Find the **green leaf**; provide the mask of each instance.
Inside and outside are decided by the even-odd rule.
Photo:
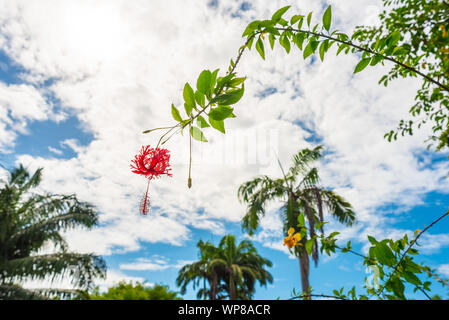
[[[209,114],[209,122],[212,127],[221,132],[224,134],[225,134],[224,120],[214,120]]]
[[[227,118],[231,117],[232,111],[233,113],[233,108],[224,105],[220,105],[216,108],[212,108],[209,113],[209,117],[217,121],[223,120]]]
[[[371,58],[364,58],[358,63],[354,71],[354,74],[359,72],[366,68],[369,64],[371,60]]]
[[[327,42],[325,41],[323,42],[322,42],[319,49],[319,53],[321,61],[324,61],[324,57],[327,47],[326,49],[327,45]]]
[[[189,115],[191,111],[195,106],[195,99],[194,92],[189,83],[186,83],[183,91],[183,95],[185,102],[190,110],[190,112],[188,112]],[[186,110],[187,112],[187,109]]]
[[[346,44],[339,44],[339,47],[336,53],[337,57],[341,52],[342,51],[349,46]]]
[[[259,36],[258,42],[257,40],[256,45],[255,47],[258,52],[264,61],[265,59],[264,47],[262,39]]]
[[[399,41],[401,37],[401,33],[399,31],[395,31],[389,35],[386,41],[386,45],[389,47],[395,47],[396,45]]]
[[[291,6],[289,5],[290,6],[286,6],[276,11],[272,16],[271,20],[275,22],[276,22],[281,19],[283,15]]]
[[[269,41],[271,49],[273,50],[275,42],[275,38],[273,34],[269,34]]]
[[[367,237],[370,242],[370,243],[374,245],[378,243],[378,241],[373,237],[369,235]]]
[[[390,285],[393,291],[396,295],[402,299],[405,299],[404,292],[405,287],[401,280],[398,278],[396,277],[390,280]]]
[[[298,216],[297,220],[298,222],[298,227],[305,227],[305,220],[303,212],[302,214],[301,212]]]
[[[298,48],[301,50],[303,49],[303,43],[306,36],[304,33],[297,33],[296,36],[296,40],[295,42]]]
[[[217,102],[218,104],[225,105],[231,105],[236,103],[242,98],[244,91],[244,85],[242,85],[242,88],[237,90],[229,91],[222,95],[216,97],[212,100],[212,104],[213,103]]]
[[[383,58],[383,57],[379,55],[375,55],[372,59],[371,63],[370,64],[371,66],[375,66],[377,64],[384,59]]]
[[[240,78],[235,78],[228,82],[228,86],[231,87],[235,87],[243,83],[246,79],[246,77],[242,77]]]
[[[290,21],[290,24],[293,25],[297,22],[302,18],[305,16],[302,15],[293,15],[293,16]]]
[[[396,258],[391,250],[385,243],[381,242],[375,246],[374,253],[377,259],[380,263],[385,265],[390,266],[394,265],[396,262]]]
[[[403,278],[410,283],[418,286],[421,285],[422,285],[422,283],[418,277],[413,273],[406,271],[405,270],[402,274]]]
[[[204,108],[205,106],[205,98],[204,94],[198,91],[196,91],[195,94],[195,100],[197,104]]]
[[[259,20],[255,20],[248,24],[248,25],[242,35],[242,37],[244,37],[251,34],[253,31],[257,30],[260,24],[260,22]]]
[[[208,70],[203,70],[205,71],[202,71],[198,78],[197,83],[197,87],[198,91],[204,94],[206,94],[210,88],[211,86],[212,77],[212,73]]]
[[[272,27],[266,27],[265,30],[267,32],[270,34],[275,35],[280,35],[279,31],[276,28]]]
[[[308,240],[307,241],[305,245],[306,250],[309,255],[311,254],[313,247],[313,246],[315,242],[315,238],[312,238]]]
[[[304,59],[305,59],[315,52],[316,49],[319,43],[319,42],[311,38],[309,42],[305,48],[303,54]]]
[[[197,119],[197,123],[198,127],[203,128],[210,127],[210,126],[204,118],[200,115],[198,115]]]
[[[310,26],[312,16],[312,12],[310,12],[307,17],[307,22],[309,28]]]
[[[235,73],[232,73],[224,77],[219,77],[217,81],[217,89],[223,87],[221,86],[225,86],[235,77]]]
[[[332,14],[331,11],[331,7],[329,4],[329,6],[326,10],[323,16],[323,27],[328,31],[330,30]]]
[[[291,48],[290,42],[287,36],[284,35],[280,37],[279,42],[281,45],[286,51],[288,53],[290,52]]]
[[[191,136],[195,139],[199,141],[206,142],[208,141],[205,137],[203,133],[199,128],[192,126],[190,130]]]
[[[175,104],[172,104],[171,111],[173,117],[176,121],[181,122],[183,120],[178,109],[173,105]]]

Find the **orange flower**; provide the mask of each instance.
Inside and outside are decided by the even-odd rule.
[[[288,231],[288,236],[284,238],[284,245],[287,245],[289,249],[297,245],[303,245],[300,243],[298,243],[302,238],[299,232],[295,234],[294,235],[295,231],[294,228],[290,228]]]

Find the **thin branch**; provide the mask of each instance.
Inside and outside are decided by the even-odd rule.
[[[423,234],[434,225],[440,221],[440,220],[449,215],[449,209],[447,212],[438,218],[425,228],[412,240],[410,244],[404,252],[401,257],[398,263],[394,267],[392,272],[389,277],[385,282],[385,283],[389,283],[388,282],[396,272],[408,252],[413,246],[421,236]],[[379,296],[383,291],[385,287],[384,285],[379,293]]]
[[[347,299],[340,297],[330,295],[320,294],[304,294],[302,295],[293,297],[287,300],[296,300],[304,298],[317,297],[332,298],[338,300],[347,300]]]
[[[449,287],[449,283],[443,279],[438,276],[437,274],[433,273],[426,268],[422,268],[422,270],[424,270],[429,276],[433,276],[436,280],[444,285]]]
[[[438,81],[426,75],[418,70],[403,63],[389,56],[386,56],[382,54],[372,50],[355,44],[350,41],[346,41],[338,39],[328,35],[311,31],[289,28],[274,27],[279,31],[289,31],[303,33],[311,35],[328,39],[337,42],[348,45],[361,51],[376,55],[381,57],[385,60],[390,61],[421,76],[430,82],[449,92],[449,87],[444,85]],[[256,34],[262,33],[262,31],[254,33]]]

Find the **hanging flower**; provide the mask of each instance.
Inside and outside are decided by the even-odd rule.
[[[295,234],[294,235],[295,231],[294,228],[290,228],[288,231],[288,236],[284,238],[284,245],[287,245],[289,249],[297,245],[303,245],[300,243],[299,242],[302,238],[299,232]]]
[[[147,188],[145,193],[141,201],[140,206],[140,213],[144,215],[148,214],[150,205],[149,190],[149,184],[152,179],[159,178],[163,175],[172,176],[169,162],[170,158],[169,150],[165,149],[155,148],[151,148],[149,144],[146,146],[142,146],[140,153],[136,155],[134,160],[132,160],[131,168],[133,173],[139,174],[145,176],[148,180]]]

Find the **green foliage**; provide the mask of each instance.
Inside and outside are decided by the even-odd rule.
[[[437,151],[449,145],[445,133],[449,127],[448,111],[449,107],[449,23],[449,6],[446,1],[434,0],[399,0],[392,2],[388,0],[382,0],[385,10],[380,16],[380,23],[379,27],[364,26],[358,27],[357,38],[363,45],[392,56],[402,64],[395,64],[386,75],[381,78],[379,82],[386,86],[389,82],[397,78],[413,77],[425,75],[428,77],[423,79],[422,84],[415,97],[415,103],[410,110],[410,115],[417,120],[401,120],[397,129],[391,131],[384,136],[390,141],[397,138],[398,133],[402,135],[408,134],[412,136],[414,128],[420,128],[427,123],[431,123],[433,134],[429,139],[437,142]]]
[[[197,245],[199,249],[199,261],[184,266],[180,269],[177,280],[177,285],[181,287],[181,293],[184,294],[188,285],[192,284],[194,289],[199,289],[197,294],[198,298],[215,300],[228,298],[232,300],[239,299],[251,299],[255,290],[255,286],[257,282],[263,286],[272,282],[272,275],[265,269],[272,266],[271,262],[258,254],[256,249],[249,240],[244,240],[237,245],[234,235],[226,235],[221,240],[218,247],[209,242],[204,242],[200,240]],[[208,287],[204,286],[207,280]]]
[[[92,293],[85,297],[86,300],[182,300],[182,298],[177,296],[178,292],[170,291],[168,286],[160,284],[156,284],[152,286],[146,286],[145,283],[136,282],[135,284],[131,282],[129,283],[123,281],[110,288],[105,292],[100,293],[99,288],[95,288]]]
[[[28,290],[20,287],[20,283],[26,280],[45,279],[52,281],[64,277],[70,278],[73,284],[85,290],[91,288],[95,278],[103,278],[105,274],[105,262],[99,257],[92,254],[80,254],[68,252],[66,243],[60,232],[80,227],[89,229],[95,226],[98,222],[97,214],[90,204],[78,201],[74,195],[35,194],[30,191],[37,187],[41,181],[42,169],[38,169],[31,177],[24,167],[20,166],[11,171],[9,179],[0,187],[0,299],[41,299],[53,294],[65,298],[69,296],[78,295],[79,291],[74,290],[54,289]],[[38,254],[44,244],[53,244],[57,252],[52,254]]]

